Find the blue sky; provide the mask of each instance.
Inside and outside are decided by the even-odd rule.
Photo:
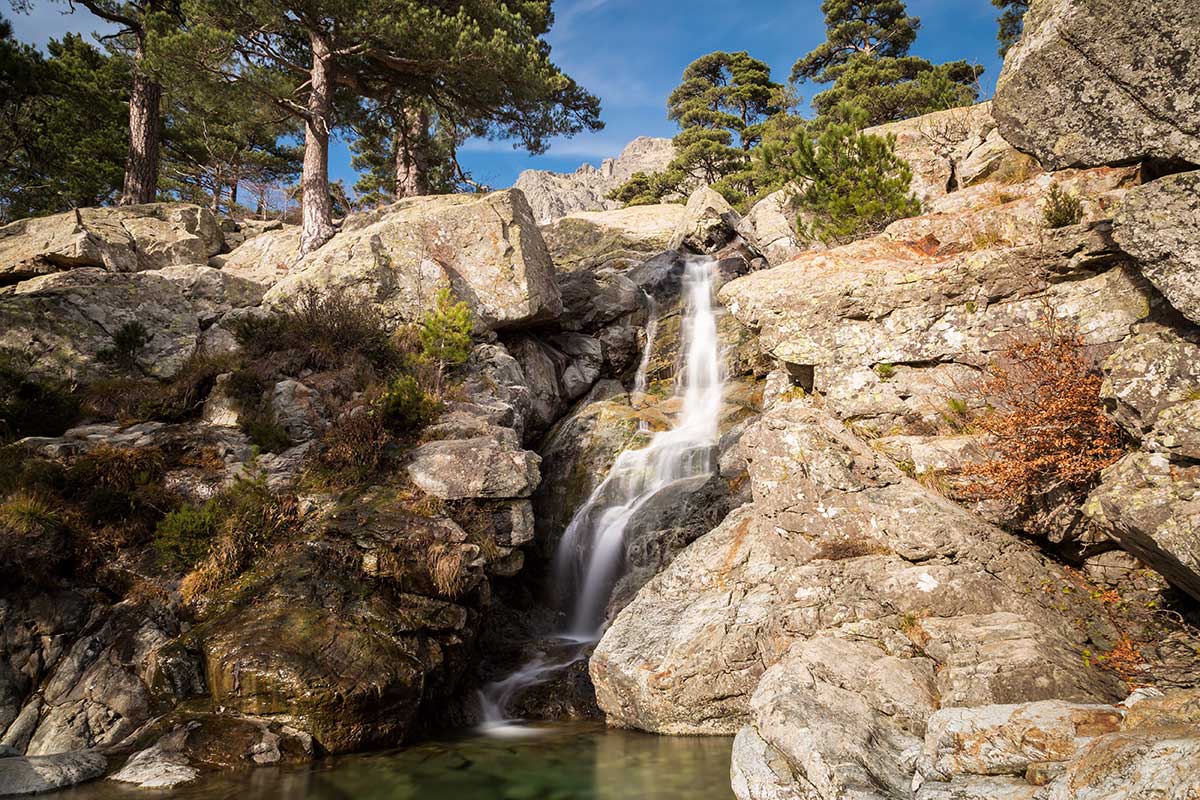
[[[687,64],[700,55],[717,50],[744,50],[772,65],[775,80],[785,80],[794,61],[824,40],[824,24],[818,0],[556,0],[556,25],[549,36],[555,62],[602,100],[605,130],[556,141],[545,155],[533,157],[513,149],[508,141],[477,141],[468,143],[459,155],[465,166],[480,182],[496,187],[509,186],[521,170],[531,168],[572,171],[585,161],[598,164],[603,158],[616,155],[625,143],[639,135],[673,136],[677,128],[666,118],[665,101]],[[991,94],[1001,65],[996,53],[996,11],[988,0],[908,0],[909,12],[923,21],[913,52],[936,62],[963,59],[981,64],[987,69],[982,81],[986,96]],[[4,14],[12,18],[17,38],[42,46],[48,38],[73,30],[96,30],[94,19],[81,9],[72,14],[62,14],[65,4],[38,3],[32,15]],[[345,142],[335,142],[331,156],[332,177],[354,181]],[[811,97],[818,89],[810,85],[799,87],[802,97]]]

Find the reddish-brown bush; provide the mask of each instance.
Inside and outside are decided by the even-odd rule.
[[[989,410],[971,421],[974,428],[988,436],[995,457],[966,469],[966,496],[975,499],[996,499],[1035,511],[1045,499],[1052,498],[1054,504],[1081,502],[1104,468],[1118,460],[1126,449],[1122,432],[1105,414],[1099,393],[1102,380],[1089,356],[1077,327],[1046,310],[1037,332],[1008,346],[992,364],[979,391]],[[1036,514],[1031,514],[1032,522],[1036,528]]]

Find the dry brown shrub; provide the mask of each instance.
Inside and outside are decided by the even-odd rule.
[[[1124,433],[1106,416],[1099,394],[1102,382],[1075,324],[1059,318],[1048,307],[1043,313],[1039,332],[1010,344],[991,365],[977,391],[990,410],[971,421],[974,428],[989,438],[995,457],[963,470],[967,482],[962,491],[968,499],[1003,501],[1031,512],[1032,528],[1037,529],[1039,500],[1053,498],[1055,505],[1080,503],[1097,480],[1102,470],[1117,461],[1126,451]]]
[[[249,567],[255,558],[300,529],[302,518],[297,498],[289,494],[275,494],[262,482],[244,480],[234,485],[221,496],[223,518],[218,535],[205,559],[182,580],[180,588],[184,601],[190,604],[231,581]]]
[[[889,549],[878,542],[868,539],[836,539],[832,540],[820,540],[813,558],[835,561],[890,553]]]

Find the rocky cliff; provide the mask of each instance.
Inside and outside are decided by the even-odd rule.
[[[575,212],[610,210],[619,207],[618,203],[607,198],[608,194],[624,183],[636,172],[654,173],[664,170],[675,154],[670,139],[639,137],[628,144],[618,157],[605,159],[598,168],[586,163],[573,173],[556,173],[540,170],[525,170],[518,178],[514,186],[525,194],[539,224],[547,224]]]

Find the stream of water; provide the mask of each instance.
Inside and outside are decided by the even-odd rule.
[[[561,641],[554,657],[540,655],[503,680],[490,684],[480,692],[484,731],[503,736],[520,736],[524,729],[507,724],[506,707],[520,691],[545,680],[586,655],[603,632],[608,601],[623,564],[626,527],[631,519],[652,497],[678,481],[712,473],[724,385],[713,295],[715,261],[707,256],[688,258],[683,278],[684,311],[681,334],[684,361],[675,389],[681,408],[672,428],[655,434],[644,448],[623,450],[604,479],[574,515],[563,534],[555,556],[554,578],[559,596],[567,600],[568,627],[555,636]],[[657,321],[656,310],[651,301],[646,347],[635,383],[635,391],[645,392],[647,367]]]

